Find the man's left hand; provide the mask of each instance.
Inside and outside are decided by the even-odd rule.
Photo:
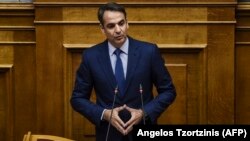
[[[126,127],[125,132],[126,136],[131,130],[132,132],[133,126],[134,125],[135,125],[139,123],[143,117],[143,110],[141,109],[137,109],[131,108],[126,105],[125,104],[125,109],[129,111],[131,115],[131,116],[130,120],[125,123],[125,129]]]

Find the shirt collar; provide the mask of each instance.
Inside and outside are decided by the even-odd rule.
[[[129,42],[128,37],[127,37],[125,42],[124,43],[120,48],[121,49],[123,53],[128,54]],[[115,47],[109,42],[108,41],[109,54],[110,56],[113,55],[113,54],[116,49],[116,47]]]

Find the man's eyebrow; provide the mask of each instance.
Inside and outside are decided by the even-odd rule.
[[[125,19],[123,19],[118,22],[118,23],[125,22]]]
[[[108,25],[117,24],[126,20],[124,19],[121,20],[116,23],[113,23],[113,22],[106,24]]]

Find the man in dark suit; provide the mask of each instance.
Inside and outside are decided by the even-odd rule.
[[[161,56],[156,44],[136,40],[126,34],[129,27],[126,16],[126,12],[123,6],[115,3],[108,3],[99,7],[98,16],[102,32],[106,35],[107,40],[88,49],[84,50],[81,64],[77,72],[75,84],[71,100],[71,104],[74,110],[75,110],[84,116],[96,126],[96,140],[101,141],[106,139],[118,141],[126,140],[131,140],[131,132],[133,128],[133,125],[145,123],[148,124],[155,124],[158,118],[161,114],[174,100],[176,96],[176,92],[170,75],[167,69],[164,65],[164,61]],[[89,100],[91,92],[94,87],[96,98],[96,103],[93,103]],[[157,90],[158,94],[155,98],[152,91],[154,85]],[[107,136],[107,130],[110,122],[110,129]],[[143,93],[143,100],[141,100],[140,92]],[[112,112],[113,103],[115,104]],[[116,93],[116,99],[113,97]]]

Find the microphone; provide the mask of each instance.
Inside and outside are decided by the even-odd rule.
[[[118,93],[118,87],[117,85],[114,91],[114,96],[112,106],[111,113],[109,121],[109,123],[106,136],[106,141],[108,141],[109,132],[111,123],[112,116],[115,102],[116,98],[116,96]]]
[[[141,104],[143,112],[143,122],[145,126],[145,113],[143,101],[143,88],[141,83],[139,89],[139,90],[141,97]]]

